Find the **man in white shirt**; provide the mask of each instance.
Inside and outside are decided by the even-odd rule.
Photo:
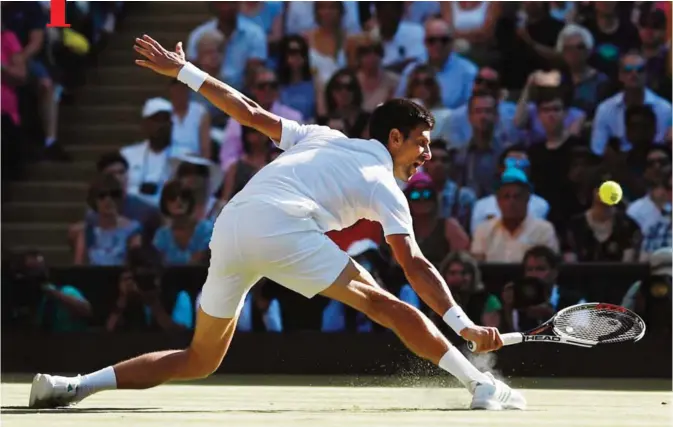
[[[393,330],[410,349],[457,377],[473,395],[471,407],[475,409],[524,409],[526,404],[523,397],[489,374],[481,373],[448,341],[424,314],[379,287],[371,276],[323,233],[345,228],[362,218],[380,221],[395,256],[417,293],[462,337],[475,343],[479,351],[498,349],[503,343],[496,329],[475,326],[455,303],[445,282],[420,251],[415,241],[409,206],[395,178],[407,181],[429,157],[429,133],[434,123],[430,112],[410,101],[390,100],[374,110],[370,123],[371,140],[349,139],[339,132],[323,126],[305,125],[273,115],[231,87],[209,76],[185,60],[180,42],[171,53],[147,35],[136,41],[135,50],[145,58],[136,62],[160,74],[181,80],[239,122],[265,134],[285,152],[257,173],[223,210],[216,222],[211,242],[211,265],[203,290],[193,338],[189,348],[147,354],[81,377],[62,377],[39,374],[34,378],[29,407],[52,407],[75,403],[98,391],[113,389],[146,389],[172,380],[204,378],[217,369],[228,349],[244,299],[250,287],[263,276],[308,297],[318,294],[337,300],[362,312],[376,322]]]
[[[476,258],[482,261],[491,262],[518,263],[522,261],[525,253],[531,246],[544,245],[559,253],[559,243],[553,226],[548,221],[532,217],[528,212],[528,204],[530,196],[530,185],[524,172],[517,168],[513,167],[507,169],[502,175],[497,195],[498,206],[502,214],[502,218],[494,218],[479,225],[475,231],[472,244],[471,251]]]
[[[147,139],[139,143],[121,148],[120,153],[128,163],[128,185],[127,190],[129,194],[136,195],[146,202],[158,207],[162,188],[170,175],[169,160],[171,148],[172,124],[171,118],[172,110],[171,102],[162,98],[152,98],[147,100],[142,110],[143,130]]]

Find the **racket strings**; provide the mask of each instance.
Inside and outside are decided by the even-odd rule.
[[[643,326],[641,322],[628,312],[599,308],[595,307],[578,307],[559,314],[554,321],[554,325],[557,332],[568,337],[604,343],[611,343],[635,340],[643,331]]]

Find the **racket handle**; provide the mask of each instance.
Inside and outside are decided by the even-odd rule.
[[[514,332],[516,333],[510,333],[502,334],[501,337],[503,342],[503,346],[507,346],[520,343],[523,341],[523,334]],[[475,351],[476,347],[476,343],[470,340],[467,344],[468,349],[473,352]]]

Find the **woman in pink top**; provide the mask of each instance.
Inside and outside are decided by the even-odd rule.
[[[1,110],[3,118],[3,128],[5,124],[5,115],[9,116],[14,125],[19,126],[20,122],[18,98],[16,91],[16,87],[24,83],[26,78],[26,66],[20,54],[22,50],[21,44],[16,36],[13,32],[2,29],[0,38],[2,75],[1,76]]]
[[[18,169],[22,163],[19,156],[22,145],[20,139],[20,120],[18,99],[16,87],[24,83],[26,79],[26,66],[20,54],[22,50],[20,42],[14,33],[3,29],[0,34],[1,58],[1,83],[0,104],[2,116],[1,125],[1,137],[3,154],[2,159],[2,180],[3,184],[16,177],[20,170]],[[2,189],[3,196],[8,193]]]

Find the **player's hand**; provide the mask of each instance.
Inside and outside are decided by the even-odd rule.
[[[494,351],[499,349],[503,346],[503,342],[499,332],[496,328],[491,327],[473,326],[462,330],[460,334],[465,340],[474,342],[476,345],[476,351],[477,353]]]
[[[182,48],[182,42],[178,42],[174,52],[169,51],[164,48],[156,41],[146,34],[141,38],[136,38],[136,43],[134,46],[134,50],[146,58],[134,61],[138,65],[152,70],[159,74],[174,78],[176,78],[181,68],[185,65],[186,61],[184,52]]]

